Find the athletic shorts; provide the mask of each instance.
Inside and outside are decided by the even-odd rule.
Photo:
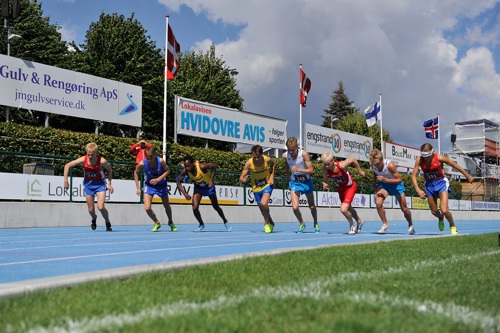
[[[299,193],[300,194],[312,194],[313,192],[313,182],[311,177],[303,182],[300,182],[295,180],[291,180],[289,181],[289,185],[290,191],[294,191]]]
[[[342,204],[346,204],[351,205],[352,202],[356,193],[357,188],[357,184],[353,181],[351,186],[347,187],[342,186],[338,188],[338,192],[340,200],[341,200]]]
[[[83,182],[85,194],[89,196],[94,196],[99,192],[103,192],[107,191],[106,180],[99,180],[95,181],[84,180],[84,182]]]
[[[449,187],[449,182],[448,180],[445,176],[444,178],[432,181],[426,180],[424,184],[425,186],[426,196],[429,197],[439,197],[440,192],[444,192],[448,191]]]
[[[273,185],[270,185],[266,187],[265,188],[258,192],[254,192],[254,196],[255,196],[256,203],[260,205],[262,198],[263,195],[267,193],[270,195],[271,195],[274,187]]]
[[[202,187],[195,184],[194,187],[194,193],[198,193],[203,196],[211,196],[215,194],[216,194],[215,186],[210,187],[206,186]]]
[[[399,183],[398,183],[397,183],[377,182],[377,188],[386,190],[387,191],[389,195],[394,196],[403,194],[405,190],[404,184],[403,182]]]
[[[145,184],[143,190],[144,193],[152,196],[156,195],[161,198],[166,197],[168,197],[168,192],[167,183],[164,183],[158,186]]]

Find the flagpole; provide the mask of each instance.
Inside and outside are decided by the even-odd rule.
[[[439,153],[440,155],[440,153],[441,147],[440,149],[441,134],[442,134],[438,126],[438,155]],[[438,118],[438,125],[439,127],[441,124],[441,122],[439,118],[440,118],[440,114],[438,112],[437,120]]]
[[[166,162],[166,156],[167,146],[166,142],[167,130],[167,81],[168,83],[167,76],[167,61],[168,43],[168,39],[169,15],[166,15],[166,19],[165,50],[165,58],[164,81],[164,103],[163,126],[163,158]]]
[[[380,117],[380,132],[381,148],[381,152],[383,157],[385,158],[384,150],[383,133],[383,125],[382,120],[383,116],[382,107],[382,95],[380,92],[379,96],[379,100],[380,112],[379,111]]]
[[[299,88],[300,86],[299,95],[299,148],[302,148],[302,105],[300,95],[300,91],[301,93],[303,88],[302,83],[302,78],[301,74],[302,70],[302,64],[300,64],[299,67]]]

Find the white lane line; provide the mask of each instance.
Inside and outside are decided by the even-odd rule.
[[[73,256],[62,256],[62,257],[23,261],[0,263],[0,267],[5,266],[19,265],[39,263],[59,261],[82,259],[100,257],[104,257],[125,255],[171,251],[178,250],[186,250],[210,248],[217,248],[238,246],[237,247],[250,245],[265,244],[287,243],[292,242],[307,242],[314,239],[302,239],[296,238],[294,239],[287,239],[260,241],[246,242],[222,244],[209,244],[197,246],[179,247],[172,247],[146,250],[128,251],[108,253],[103,253],[87,255]],[[323,238],[314,238],[315,241]],[[328,237],[324,237],[324,239],[331,239]],[[336,245],[334,244],[325,244],[328,245]],[[346,244],[338,244],[342,246]],[[300,251],[300,248],[296,249]]]
[[[468,261],[483,257],[496,255],[500,254],[500,250],[467,255],[461,255],[439,260],[427,260],[412,264],[367,272],[353,272],[315,281],[308,284],[302,282],[280,287],[267,287],[255,289],[246,294],[230,296],[221,296],[209,301],[200,303],[181,301],[174,303],[161,305],[145,309],[137,313],[125,313],[108,315],[101,317],[94,316],[78,320],[59,318],[53,320],[54,323],[46,327],[39,326],[29,330],[28,333],[87,333],[113,329],[117,330],[128,325],[132,325],[162,317],[173,317],[203,310],[218,310],[222,308],[230,308],[252,298],[258,298],[269,299],[273,298],[282,299],[293,297],[311,298],[321,300],[326,300],[337,295],[332,295],[326,288],[359,279],[367,279],[420,269],[445,265],[463,261]],[[357,294],[341,293],[340,296],[355,302],[365,302],[373,304],[385,304],[391,306],[404,306],[412,308],[417,311],[431,315],[443,315],[453,321],[467,325],[481,327],[484,333],[496,333],[500,328],[500,316],[491,316],[485,313],[451,303],[444,305],[430,301],[416,301],[409,299],[380,294]],[[63,325],[59,324],[62,320],[67,323]]]

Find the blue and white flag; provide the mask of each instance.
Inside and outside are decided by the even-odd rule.
[[[367,107],[364,112],[365,113],[366,121],[368,127],[375,125],[378,120],[378,115],[381,111],[381,108],[379,102],[376,102],[376,103]]]
[[[438,139],[439,137],[439,126],[438,122],[439,118],[434,118],[424,122],[423,125],[426,137],[430,139]]]

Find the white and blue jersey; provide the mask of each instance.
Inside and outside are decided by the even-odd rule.
[[[291,166],[295,166],[301,169],[307,169],[306,165],[302,155],[302,149],[298,148],[297,158],[294,160],[289,152],[287,152],[286,161],[288,165],[291,172],[291,178],[289,181],[289,187],[291,191],[294,191],[300,194],[313,194],[313,184],[312,179],[310,175],[302,172],[293,171]]]
[[[386,190],[390,196],[400,195],[403,194],[405,190],[404,184],[403,182],[397,183],[392,183],[377,181],[377,188]],[[380,172],[376,166],[372,165],[372,169],[376,176],[382,176],[385,178],[394,179],[394,177],[388,168],[390,161],[386,159],[384,161],[384,167]]]

